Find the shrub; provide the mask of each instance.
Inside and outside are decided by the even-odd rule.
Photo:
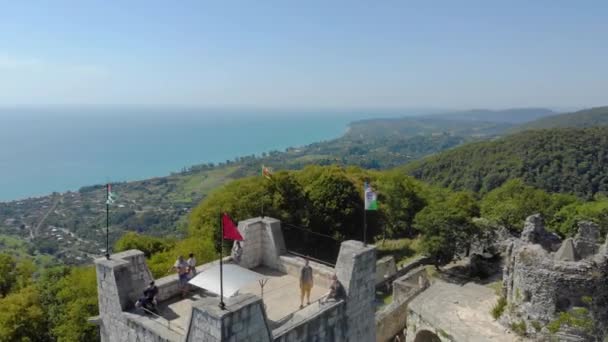
[[[517,335],[521,336],[525,336],[527,331],[527,327],[525,321],[521,320],[523,321],[517,322],[519,323],[514,322],[510,324],[511,330],[513,330]]]
[[[501,296],[498,300],[496,304],[492,307],[491,312],[492,317],[496,320],[501,317],[507,305],[507,301],[505,297]]]

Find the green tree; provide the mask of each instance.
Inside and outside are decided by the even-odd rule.
[[[304,184],[304,188],[311,207],[310,214],[310,227],[315,231],[332,236],[339,240],[347,238],[361,238],[362,227],[363,203],[362,196],[356,185],[347,175],[344,169],[337,167],[322,168],[320,173],[310,182]]]
[[[47,341],[48,337],[47,333],[48,329],[44,312],[41,306],[37,289],[31,285],[18,291],[12,293],[4,298],[0,299],[0,335],[0,341],[24,341],[28,342]]]
[[[416,227],[421,233],[421,248],[423,252],[434,258],[436,267],[450,262],[458,252],[465,251],[469,246],[471,241],[479,232],[479,228],[474,224],[473,219],[479,213],[479,209],[473,196],[467,193],[457,193],[449,196],[443,201],[431,203],[419,212],[416,216],[414,222]]]
[[[118,252],[133,249],[137,249],[143,252],[148,259],[152,254],[167,250],[172,247],[175,243],[173,240],[144,235],[133,232],[126,232],[115,244],[115,251]]]
[[[4,297],[7,296],[15,284],[17,279],[17,275],[15,271],[16,263],[15,259],[10,255],[2,253],[0,256],[0,297]]]
[[[596,200],[582,203],[580,202],[575,202],[562,207],[555,215],[553,223],[557,231],[563,236],[572,236],[576,234],[578,229],[578,222],[585,220],[595,222],[600,227],[602,236],[608,233],[608,198],[601,196],[597,196]]]
[[[499,188],[490,192],[482,199],[481,206],[481,212],[482,216],[513,231],[521,231],[523,227],[523,223],[526,217],[533,214],[540,213],[545,217],[547,222],[551,222],[555,214],[562,208],[569,204],[577,201],[576,197],[565,195],[551,195],[542,190],[526,185],[520,179],[514,179],[507,182]]]
[[[419,183],[412,178],[399,172],[391,172],[381,176],[378,181],[379,199],[381,208],[384,214],[386,229],[388,237],[395,238],[412,235],[412,225],[416,214],[426,206],[427,202],[422,196],[422,192]]]
[[[62,341],[94,341],[99,340],[98,327],[87,322],[87,318],[98,314],[98,306],[96,272],[94,267],[56,267],[43,272],[36,285],[35,291],[39,294],[40,301],[43,305],[45,315],[48,319],[49,330],[53,340]]]

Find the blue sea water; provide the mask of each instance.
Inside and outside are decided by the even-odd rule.
[[[369,112],[288,111],[162,108],[125,108],[104,107],[88,108],[0,109],[0,201],[4,201],[48,194],[54,191],[76,190],[82,186],[109,182],[136,180],[165,175],[191,165],[209,162],[218,162],[240,156],[262,153],[339,137],[345,132],[350,121],[375,116]]]

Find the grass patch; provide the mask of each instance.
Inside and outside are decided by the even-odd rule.
[[[505,297],[501,296],[498,300],[496,304],[492,307],[491,312],[492,317],[496,320],[500,318],[504,312],[507,305],[507,301]]]
[[[503,283],[502,280],[500,280],[495,282],[487,284],[486,286],[494,290],[494,291],[497,296],[501,296],[502,294]]]
[[[426,265],[425,267],[427,274],[429,278],[438,278],[439,276],[439,272],[435,266],[433,265]]]
[[[523,321],[521,321],[517,323],[513,322],[510,326],[511,330],[515,332],[517,335],[521,336],[525,336],[527,331],[527,327],[525,321],[521,320]]]
[[[593,321],[590,316],[589,311],[585,308],[574,308],[570,311],[566,312],[561,312],[558,317],[547,325],[548,330],[552,333],[557,333],[563,326],[567,326],[589,332],[593,329]]]

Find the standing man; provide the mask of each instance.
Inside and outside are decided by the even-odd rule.
[[[313,270],[309,264],[309,260],[305,258],[305,264],[301,270],[300,277],[301,301],[300,308],[303,308],[303,303],[305,294],[307,298],[307,305],[311,304],[310,303],[310,295],[313,285]]]
[[[188,267],[188,271],[190,279],[194,277],[196,274],[196,259],[193,253],[191,253],[189,254],[189,258],[187,261]]]

